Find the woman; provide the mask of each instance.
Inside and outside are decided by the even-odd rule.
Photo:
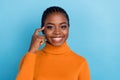
[[[78,55],[71,50],[68,46],[66,41],[68,37],[69,31],[69,18],[65,10],[61,8],[56,6],[52,6],[52,7],[47,8],[44,12],[42,16],[42,20],[41,21],[42,27],[36,30],[33,35],[29,51],[28,52],[22,60],[19,72],[17,76],[16,80],[90,80],[90,76],[87,62],[84,58]],[[46,43],[45,47],[41,50],[38,50],[38,49],[45,41]],[[42,31],[44,35],[44,36],[37,34]]]

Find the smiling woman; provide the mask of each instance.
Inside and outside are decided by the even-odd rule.
[[[71,50],[68,46],[66,41],[68,37],[69,31],[69,18],[65,10],[61,8],[56,6],[52,6],[52,7],[47,8],[44,12],[42,16],[41,25],[42,23],[41,28],[37,29],[36,30],[33,35],[30,47],[27,53],[21,62],[19,72],[17,76],[16,80],[90,80],[89,68],[88,67],[87,61],[83,57],[78,55]],[[45,47],[43,48],[44,49],[38,50],[41,45],[43,44],[46,43]],[[37,34],[41,31],[42,31],[44,35],[44,36]]]
[[[69,27],[68,26],[68,21],[67,20],[62,14],[58,13],[56,13],[49,15],[50,16],[46,19],[45,24],[45,28],[44,32],[46,36],[47,42],[55,46],[59,46],[63,44],[66,40],[68,36]]]

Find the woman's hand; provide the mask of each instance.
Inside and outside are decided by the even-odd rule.
[[[42,44],[44,44],[45,40],[45,36],[39,35],[39,31],[40,32],[46,28],[44,27],[40,28],[36,29],[36,30],[33,35],[32,38],[32,39],[30,47],[28,51],[34,53],[35,53]]]

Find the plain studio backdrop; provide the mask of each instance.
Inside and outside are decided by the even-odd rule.
[[[35,29],[40,27],[41,24],[40,24],[42,13],[47,7],[52,6],[59,6],[63,8],[68,12],[70,19],[70,31],[68,40],[67,40],[69,45],[73,51],[74,51],[78,54],[86,58],[89,64],[91,76],[91,80],[120,80],[120,0],[0,0],[0,80],[15,80],[15,78],[18,72],[19,64],[21,59],[27,52],[30,44],[31,38],[32,35]]]

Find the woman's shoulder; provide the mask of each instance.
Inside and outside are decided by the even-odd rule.
[[[75,60],[79,62],[87,62],[87,60],[85,59],[86,58],[81,55],[72,51],[71,50],[72,53],[71,54],[74,60]]]

